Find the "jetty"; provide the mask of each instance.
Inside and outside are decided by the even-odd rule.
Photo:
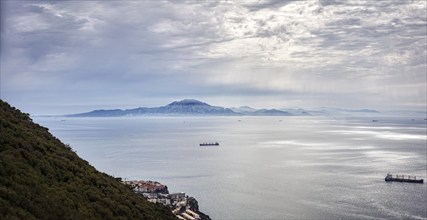
[[[200,143],[199,147],[200,146],[219,146],[219,143],[217,142],[213,142],[215,143]]]
[[[386,178],[385,176],[385,181],[388,182],[402,182],[419,183],[423,183],[423,179],[417,179],[417,177],[416,176],[402,175],[397,175],[387,174]]]

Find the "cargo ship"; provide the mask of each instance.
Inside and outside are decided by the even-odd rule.
[[[213,143],[200,143],[200,146],[219,146],[219,143],[217,142]]]
[[[385,181],[388,182],[402,182],[419,183],[423,183],[423,179],[417,179],[416,176],[402,175],[397,175],[387,174],[386,178],[385,176]]]

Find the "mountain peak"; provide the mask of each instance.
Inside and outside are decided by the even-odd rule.
[[[162,114],[185,115],[236,115],[236,113],[229,109],[228,109],[221,107],[216,106],[212,106],[206,103],[193,99],[183,99],[185,100],[177,101],[173,102],[165,106],[161,107],[158,108],[158,112],[161,112]]]
[[[195,105],[204,105],[209,106],[209,105],[203,102],[193,99],[186,99],[179,101],[175,101],[169,104],[168,106],[177,105],[186,105],[190,106]]]

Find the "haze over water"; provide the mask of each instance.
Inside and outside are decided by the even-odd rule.
[[[102,118],[35,118],[36,122],[49,128],[51,132],[65,143],[70,144],[77,153],[98,169],[111,175],[128,179],[155,180],[167,185],[172,193],[182,191],[197,199],[201,210],[215,219],[256,219],[359,218],[404,218],[427,219],[427,184],[389,183],[383,181],[386,173],[413,175],[426,179],[426,121],[422,118],[394,118],[380,117],[378,122],[372,122],[372,118],[281,117],[136,117]],[[220,142],[220,147],[199,147],[200,142]]]
[[[317,109],[321,106],[343,109],[375,109],[381,112],[406,110],[425,111],[427,103],[427,0],[395,1],[312,0],[306,1],[260,0],[226,1],[57,1],[27,0],[23,1],[0,1],[0,49],[1,63],[0,98],[23,111],[33,115],[62,115],[93,110],[161,106],[171,101],[190,97],[208,102],[215,106],[247,106],[272,109],[292,108]],[[182,191],[197,198],[201,210],[215,219],[346,218],[427,218],[426,207],[427,201],[426,184],[387,183],[383,180],[387,173],[417,175],[427,180],[427,164],[426,121],[422,118],[406,118],[244,117],[165,117],[71,118],[38,117],[34,118],[98,169],[112,175],[129,179],[157,180],[169,186],[171,192]],[[220,142],[219,147],[199,147],[202,142]]]

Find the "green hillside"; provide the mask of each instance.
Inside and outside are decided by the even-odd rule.
[[[50,134],[47,129],[32,122],[29,116],[12,107],[0,99],[0,219],[143,219],[176,219],[174,215],[166,208],[150,203],[114,178],[98,171],[87,162],[76,155],[72,150]]]

